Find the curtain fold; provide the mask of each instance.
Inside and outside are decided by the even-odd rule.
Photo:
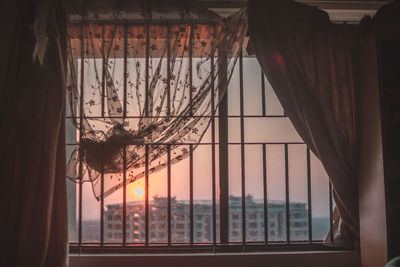
[[[146,173],[151,174],[162,170],[188,157],[204,137],[226,89],[221,81],[229,82],[247,30],[247,21],[245,8],[226,19],[202,10],[192,9],[182,10],[181,1],[172,1],[170,10],[158,13],[152,8],[148,9],[149,13],[141,18],[129,13],[136,10],[109,7],[108,12],[102,12],[93,7],[85,7],[77,13],[83,14],[77,22],[75,14],[70,17],[75,19],[68,27],[69,58],[68,63],[69,71],[67,92],[69,107],[67,117],[78,130],[72,131],[69,142],[77,147],[72,151],[67,167],[67,177],[76,182],[91,182],[95,197],[99,200],[112,194],[125,185],[145,177]],[[115,14],[113,18],[107,20],[109,13]]]
[[[356,133],[355,91],[353,77],[353,70],[354,66],[353,55],[357,45],[358,28],[354,25],[335,24],[330,22],[327,13],[316,8],[288,0],[273,1],[275,0],[261,1],[249,0],[248,5],[249,29],[252,47],[261,66],[288,116],[301,137],[313,152],[321,161],[328,175],[333,186],[333,194],[337,207],[339,218],[335,218],[335,242],[351,242],[359,233],[358,209],[358,190],[356,170],[356,148],[357,144]]]
[[[14,21],[9,25],[12,29],[12,35],[5,36],[9,49],[1,51],[9,56],[7,60],[2,62],[5,66],[6,74],[0,78],[1,92],[1,125],[5,127],[1,130],[2,155],[0,166],[2,173],[0,181],[1,195],[0,208],[3,214],[0,230],[1,241],[0,258],[0,266],[46,266],[51,267],[66,266],[68,247],[66,186],[65,177],[65,104],[65,24],[64,13],[61,1],[42,2],[38,1],[17,1],[17,5],[10,4],[10,9],[6,12],[14,12]]]

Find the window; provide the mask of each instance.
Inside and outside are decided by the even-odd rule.
[[[266,243],[282,242],[294,244],[298,241],[319,242],[323,240],[332,223],[333,200],[330,193],[331,189],[326,174],[317,158],[309,151],[295,131],[254,57],[241,54],[234,70],[228,90],[216,116],[211,118],[210,126],[198,146],[183,144],[182,149],[190,149],[189,157],[161,171],[149,175],[147,192],[144,178],[117,190],[109,196],[98,201],[94,198],[90,183],[68,183],[71,252],[76,248],[86,249],[86,244],[97,244],[103,248],[110,244],[124,246],[131,244],[146,246],[150,243],[166,245],[179,244],[188,245],[205,244],[211,247],[220,245],[223,235],[232,246],[239,244],[251,247],[251,242]],[[114,75],[119,77],[119,84],[124,82],[123,68],[124,64],[131,79],[135,74],[134,55],[126,54],[126,58],[111,59],[116,69]],[[84,81],[83,88],[89,87],[92,73],[87,65],[102,67],[102,59],[86,58],[77,60],[78,72]],[[72,152],[76,145],[78,134],[72,126],[71,118],[67,117],[67,151]],[[192,56],[193,65],[201,59]],[[194,229],[205,229],[201,233]],[[128,228],[134,229],[132,235]],[[227,221],[227,227],[221,227]],[[123,42],[130,42],[122,37]]]
[[[239,215],[237,214],[233,214],[232,217],[233,220],[238,220],[239,219]]]
[[[257,232],[258,231],[250,231],[250,236],[255,237],[258,235]]]
[[[250,223],[249,226],[251,228],[257,228],[257,224],[255,223]]]
[[[249,214],[248,218],[249,216],[249,219],[254,219],[252,220],[257,219],[257,214],[253,213],[254,214]]]

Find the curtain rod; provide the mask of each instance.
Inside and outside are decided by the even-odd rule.
[[[330,13],[333,12],[333,16],[336,17],[339,15],[339,20],[343,20],[343,14],[339,14],[342,11],[347,11],[346,17],[357,18],[355,19],[349,19],[357,21],[362,14],[372,15],[382,6],[390,2],[391,1],[354,1],[338,0],[334,1],[328,0],[294,0],[297,2],[317,7]],[[247,0],[227,1],[198,0],[196,1],[186,1],[187,4],[186,9],[195,8],[207,8],[217,13],[222,17],[228,16],[236,12],[247,3]],[[69,23],[81,23],[81,19],[79,19],[73,16],[69,18]],[[142,19],[136,19],[130,18],[126,20],[120,20],[123,22],[139,23]],[[169,20],[161,19],[157,23],[165,23]],[[46,0],[41,0],[41,2],[46,2]],[[361,12],[361,15],[357,14]]]
[[[338,0],[334,1],[329,0],[323,1],[325,0],[294,0],[297,2],[303,3],[311,6],[315,6],[322,9],[336,9],[369,10],[376,10],[380,7],[390,2],[386,0],[384,1],[351,1],[341,0],[343,1]],[[230,1],[214,1],[201,0],[197,1],[190,2],[190,6],[198,6],[210,8],[239,8],[245,5],[247,2],[246,0]]]
[[[381,1],[356,1],[338,0],[334,1],[330,0],[296,0],[294,1],[318,7],[321,8],[325,8],[329,7],[332,9],[352,9],[375,10],[382,6],[391,2],[387,0]],[[211,8],[239,8],[246,4],[248,0],[225,1],[201,0],[197,0],[188,2],[188,6],[201,6]],[[39,0],[39,3],[49,3],[49,0]]]
[[[70,19],[72,20],[68,20],[68,24],[101,24],[124,25],[162,25],[166,26],[169,25],[173,26],[174,25],[178,25],[189,21],[190,22],[198,24],[215,24],[219,22],[215,20],[199,19],[180,20],[176,19],[172,20],[166,19],[153,19],[149,20],[139,19],[134,19],[100,20],[90,20],[74,19]]]
[[[375,10],[384,5],[391,2],[387,0],[379,1],[356,1],[338,0],[334,1],[330,0],[295,0],[296,2],[303,3],[309,5],[318,7],[324,9],[352,9],[371,10]],[[195,6],[203,7],[208,8],[240,8],[244,6],[247,2],[247,0],[227,1],[198,0],[194,1],[188,1],[188,7]],[[39,3],[48,3],[48,0],[40,0]]]

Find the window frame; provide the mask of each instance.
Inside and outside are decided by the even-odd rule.
[[[123,244],[119,246],[92,245],[88,243],[83,246],[81,240],[78,245],[70,243],[70,254],[81,253],[136,253],[154,254],[161,253],[182,253],[215,252],[263,252],[267,251],[271,252],[284,251],[313,251],[317,250],[322,251],[342,251],[343,247],[334,247],[326,246],[321,242],[313,242],[310,229],[311,222],[309,225],[309,233],[310,237],[308,243],[300,242],[290,243],[290,239],[286,242],[281,243],[279,242],[273,244],[270,242],[261,243],[257,242],[253,243],[246,243],[246,228],[246,216],[242,216],[242,233],[244,242],[241,244],[230,244],[224,240],[228,241],[228,227],[223,227],[229,225],[228,221],[229,215],[228,211],[229,205],[229,193],[227,189],[226,192],[221,192],[224,196],[219,199],[225,198],[225,203],[220,201],[220,216],[225,218],[227,222],[220,222],[220,228],[221,242],[217,245],[215,235],[215,227],[213,227],[214,239],[212,245],[193,245],[193,241],[188,245],[172,245],[169,239],[169,246],[147,244],[141,247],[130,244]],[[331,9],[327,10],[333,20],[336,20],[331,16],[337,16],[342,21],[344,20],[352,22],[359,21],[361,14],[374,14],[377,7],[372,5],[368,6],[366,2],[364,6],[368,9],[353,9],[349,10]],[[243,120],[244,116],[243,111],[243,56],[241,52],[239,60],[240,74],[241,111],[239,116],[241,121],[241,143],[242,163],[243,165],[244,142],[243,138],[244,126]],[[227,102],[227,95],[225,95],[223,100],[219,109],[219,121],[220,131],[227,127],[228,116],[227,111],[227,105],[225,112],[224,102]],[[332,189],[329,182],[330,216],[330,229],[332,229]],[[290,216],[286,216],[286,222],[287,232],[290,236],[290,224],[289,220]],[[242,194],[242,214],[245,214],[245,198]],[[222,173],[223,179],[222,184],[227,182],[227,174]],[[289,202],[286,200],[286,215],[289,215]],[[126,233],[126,220],[125,219],[123,225],[124,233]],[[264,220],[264,227],[268,228],[268,221]],[[222,141],[226,138],[226,145],[228,145],[227,137],[222,136]],[[307,147],[307,158],[309,163],[309,150]],[[285,146],[285,155],[287,156],[287,143]],[[215,217],[213,215],[213,223],[216,227]],[[310,223],[310,209],[309,208],[308,217]],[[222,152],[222,162],[224,159],[224,152]],[[220,135],[219,146],[222,143]],[[219,157],[221,163],[221,148]],[[214,120],[211,127],[215,127]],[[82,208],[80,208],[80,215],[81,217]],[[224,211],[228,216],[223,216]],[[105,229],[103,224],[100,229]],[[104,201],[102,197],[102,205],[104,205]],[[215,154],[215,147],[212,152]],[[213,194],[213,200],[215,198],[215,194]],[[310,195],[308,201],[310,205]],[[268,235],[268,230],[264,234]],[[286,185],[288,180],[286,176]],[[229,169],[225,168],[226,172]],[[193,233],[193,226],[191,228]]]
[[[325,246],[323,241],[313,240],[312,233],[311,183],[310,166],[310,151],[307,147],[307,169],[308,211],[308,241],[290,241],[290,235],[291,231],[290,216],[288,158],[288,149],[289,145],[305,144],[303,142],[273,143],[259,143],[263,148],[263,156],[264,224],[264,242],[247,241],[247,221],[252,220],[251,215],[247,216],[246,210],[244,156],[246,143],[244,137],[244,119],[257,117],[266,118],[286,118],[286,115],[266,115],[265,77],[261,72],[262,110],[262,115],[244,115],[243,54],[241,51],[238,62],[240,86],[240,115],[228,115],[228,92],[226,91],[218,108],[218,115],[212,118],[211,124],[212,136],[213,188],[213,218],[212,222],[213,238],[212,243],[202,244],[194,244],[193,193],[193,150],[191,145],[190,162],[190,232],[190,242],[186,244],[171,243],[172,230],[171,201],[171,172],[169,163],[168,178],[168,242],[164,244],[153,244],[149,242],[151,238],[150,233],[151,225],[149,219],[148,191],[146,191],[148,203],[144,206],[147,211],[147,217],[145,221],[147,242],[135,244],[127,242],[126,234],[127,226],[127,219],[126,196],[123,200],[123,214],[113,215],[113,221],[117,215],[122,218],[122,224],[114,224],[113,230],[121,230],[122,243],[104,243],[105,231],[104,197],[101,198],[100,240],[99,244],[93,244],[82,241],[82,183],[79,183],[79,196],[78,243],[70,242],[70,253],[114,253],[118,251],[122,253],[138,253],[143,252],[154,253],[158,251],[179,252],[210,251],[233,252],[246,251],[250,252],[261,251],[288,250],[292,251],[329,250],[335,249]],[[279,242],[268,240],[269,230],[266,180],[266,144],[279,145],[285,145],[285,183],[286,199],[285,203],[286,225],[286,241]],[[241,214],[246,214],[246,216],[231,214],[241,220],[241,224],[231,234],[238,236],[241,229],[241,242],[230,242],[230,218],[229,207],[230,203],[229,186],[228,147],[231,145],[240,145],[241,155],[241,185],[242,189],[241,202]],[[228,141],[228,118],[240,118],[241,143],[233,143]],[[220,166],[219,181],[220,187],[219,208],[220,219],[219,224],[219,242],[217,242],[216,201],[216,184],[215,162],[218,158]],[[329,196],[330,228],[332,230],[332,218],[333,206],[330,182],[329,184],[330,192]],[[215,117],[218,117],[219,131],[219,142],[215,143]],[[219,81],[218,87],[226,86],[226,81]],[[215,146],[219,146],[219,154],[216,155]],[[226,168],[222,167],[221,161],[226,161]],[[223,217],[225,213],[225,226],[222,222]],[[126,185],[124,185],[124,196],[126,193]],[[123,60],[126,62],[126,52]],[[179,229],[176,224],[174,229]],[[148,184],[148,174],[146,178]]]

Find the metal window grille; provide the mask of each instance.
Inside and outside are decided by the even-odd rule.
[[[149,209],[149,174],[148,145],[146,145],[145,190],[145,199],[142,204],[143,212],[138,216],[128,213],[127,198],[126,170],[123,174],[124,180],[121,205],[122,213],[116,216],[105,214],[105,204],[103,195],[100,200],[100,226],[98,242],[86,242],[83,237],[83,194],[82,183],[77,183],[77,196],[76,200],[77,218],[76,222],[77,236],[76,240],[70,242],[70,252],[130,252],[201,251],[248,251],[293,249],[297,250],[332,249],[321,245],[324,241],[313,239],[312,211],[311,160],[310,150],[306,148],[307,189],[306,214],[307,223],[306,227],[307,237],[300,241],[294,240],[292,226],[304,225],[294,222],[290,198],[289,148],[298,145],[304,146],[304,142],[247,142],[245,136],[246,118],[272,118],[277,120],[286,118],[285,114],[267,114],[266,80],[262,73],[260,87],[262,112],[258,115],[249,115],[245,113],[244,93],[246,89],[244,83],[244,57],[241,52],[238,63],[239,74],[239,102],[233,104],[239,106],[240,114],[233,115],[228,113],[228,92],[224,97],[218,108],[218,113],[210,119],[211,142],[201,142],[199,146],[211,146],[211,152],[210,158],[212,167],[211,179],[212,183],[212,198],[208,208],[211,214],[201,217],[211,228],[208,241],[203,243],[194,241],[196,237],[201,237],[204,233],[194,230],[205,228],[204,224],[195,225],[195,213],[193,173],[193,144],[190,145],[189,168],[189,184],[188,217],[173,218],[172,209],[175,204],[171,191],[172,187],[171,150],[168,150],[166,213],[162,219],[163,223],[153,224],[156,217],[152,218]],[[284,219],[281,223],[285,230],[285,239],[278,241],[274,241],[269,237],[276,232],[276,222],[269,223],[270,206],[268,200],[267,151],[270,146],[278,146],[284,149],[284,188],[285,192],[284,211]],[[262,150],[262,214],[247,216],[251,202],[247,201],[246,190],[246,176],[245,151],[247,146],[259,146]],[[240,214],[230,214],[229,165],[229,149],[233,146],[240,146],[240,188]],[[240,142],[231,142],[228,137],[229,132],[228,121],[235,118],[240,120]],[[125,27],[124,42],[124,110],[123,117],[127,117],[126,108],[127,83],[126,79],[127,65],[127,36]],[[82,40],[81,45],[80,75],[81,95],[85,95],[84,80],[84,45]],[[332,216],[334,204],[332,197],[332,187],[329,182],[329,228],[332,229],[333,220]],[[149,55],[149,34],[146,34],[146,90],[148,89]],[[248,228],[259,228],[263,231],[263,240],[252,241],[247,239],[256,233]],[[185,236],[185,232],[179,230],[189,228],[189,237],[187,242],[174,242],[173,236]],[[140,225],[127,223],[128,219],[134,222],[144,221],[144,238],[140,233],[135,234]],[[132,242],[127,237],[128,230],[144,242]],[[106,240],[115,236],[122,242],[109,244]],[[151,228],[163,228],[165,232],[153,233]],[[263,220],[259,227],[254,221],[259,215]],[[227,80],[218,80],[219,86],[227,86]],[[163,242],[149,242],[155,238],[162,238]],[[80,112],[83,110],[83,97],[80,99]],[[189,50],[189,64],[192,65],[192,54]],[[172,224],[173,220],[177,221],[183,220],[182,224]],[[215,108],[214,98],[211,98],[211,107]],[[104,97],[101,108],[104,117]],[[82,130],[78,129],[78,140],[82,134]],[[106,229],[114,229],[106,235]],[[237,237],[241,241],[230,241]],[[331,234],[329,242],[333,243],[333,239]],[[118,224],[112,224],[111,221],[118,221]],[[66,146],[72,146],[77,144],[70,143]],[[105,59],[103,55],[103,69]],[[156,144],[168,146],[170,144]],[[216,166],[219,165],[219,174]],[[217,188],[219,183],[219,196]],[[102,75],[104,80],[104,69]]]

